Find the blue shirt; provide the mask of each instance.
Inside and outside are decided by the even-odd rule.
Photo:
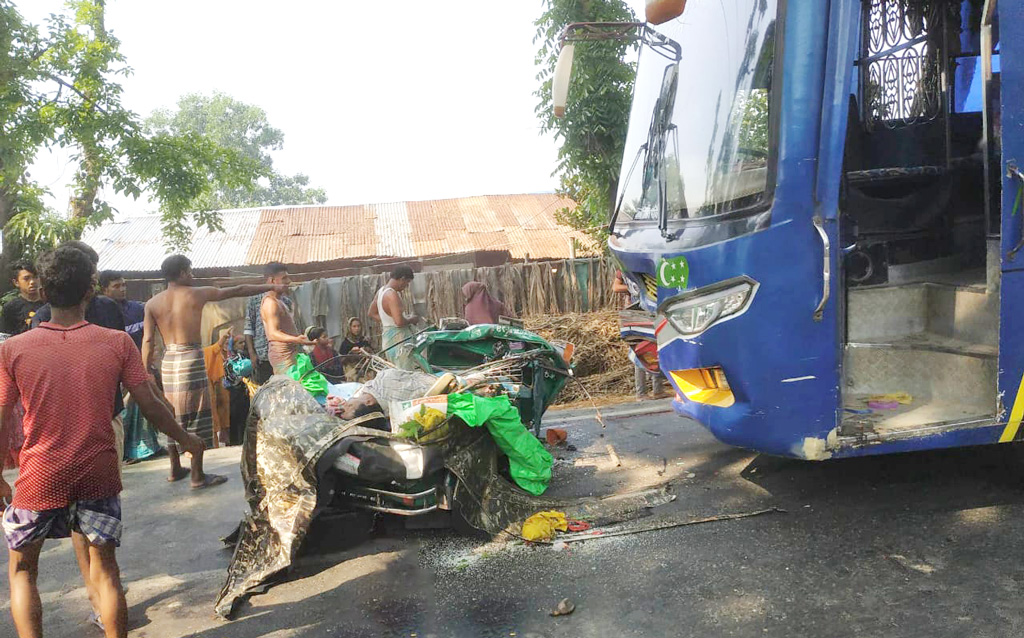
[[[135,301],[126,300],[120,303],[125,325],[125,330],[133,340],[138,348],[141,350],[144,328],[144,303]]]

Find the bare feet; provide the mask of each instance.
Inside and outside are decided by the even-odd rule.
[[[202,481],[199,483],[191,482],[191,489],[202,489],[219,485],[227,482],[228,478],[227,476],[211,474],[205,474]]]
[[[168,482],[175,482],[183,479],[189,476],[190,472],[188,468],[179,467],[175,469],[172,469],[172,473],[167,479]]]

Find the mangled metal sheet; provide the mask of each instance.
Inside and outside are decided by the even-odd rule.
[[[454,497],[454,505],[460,508],[462,517],[471,525],[492,535],[497,535],[506,532],[516,537],[523,521],[539,511],[550,510],[562,511],[570,518],[608,523],[633,519],[644,514],[647,510],[673,501],[676,497],[669,492],[669,484],[630,493],[601,498],[555,499],[530,495],[506,480],[499,471],[495,442],[489,437],[480,437],[446,455],[446,467],[460,479]]]
[[[233,537],[235,547],[225,584],[215,605],[216,613],[228,619],[245,596],[264,589],[270,579],[290,568],[320,507],[330,506],[330,502],[317,503],[318,492],[327,502],[335,492],[331,483],[342,479],[326,470],[357,441],[397,438],[389,432],[363,427],[382,416],[376,413],[347,422],[327,414],[297,381],[276,376],[254,396],[240,464],[249,511]],[[559,500],[533,496],[515,486],[501,474],[497,445],[484,428],[471,428],[454,419],[445,437],[431,444],[441,450],[445,468],[458,478],[450,507],[472,526],[494,535],[507,531],[516,534],[523,520],[540,510],[559,509],[571,517],[597,521],[628,520],[642,515],[645,510],[669,502],[674,498],[664,487],[603,499]]]
[[[237,530],[237,540],[225,583],[215,605],[216,612],[223,617],[228,618],[245,595],[261,589],[266,581],[290,566],[310,526],[317,500],[316,464],[323,454],[341,441],[352,442],[391,435],[359,426],[380,416],[369,415],[347,422],[328,415],[302,386],[289,378],[275,377],[254,396],[242,452],[241,471],[249,511]]]

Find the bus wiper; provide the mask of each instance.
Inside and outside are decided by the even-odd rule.
[[[649,145],[645,142],[639,147],[629,170],[622,185],[622,192],[614,209],[608,225],[608,231],[610,235],[617,236],[614,230],[615,224],[622,206],[629,183],[637,164],[643,155],[644,157]]]
[[[658,223],[662,238],[668,240],[674,239],[674,234],[668,232],[668,175],[665,149],[666,145],[663,140],[661,145],[659,179],[659,219]],[[670,122],[665,127],[663,138],[672,135],[673,152],[677,162],[679,158],[678,126]],[[682,184],[679,184],[680,196],[682,196]]]

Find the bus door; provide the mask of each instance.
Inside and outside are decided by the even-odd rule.
[[[1024,428],[1020,428],[1024,411],[1024,337],[1024,265],[1024,152],[1024,68],[1020,63],[1024,58],[1024,4],[1005,1],[999,2],[998,43],[1002,62],[1000,72],[988,83],[989,95],[998,90],[1001,107],[991,126],[994,138],[1001,141],[1001,164],[995,165],[1002,175],[1000,259],[1001,279],[1000,285],[999,368],[998,384],[1000,400],[1000,412],[1006,423],[1000,437],[1001,443],[1024,439]]]

